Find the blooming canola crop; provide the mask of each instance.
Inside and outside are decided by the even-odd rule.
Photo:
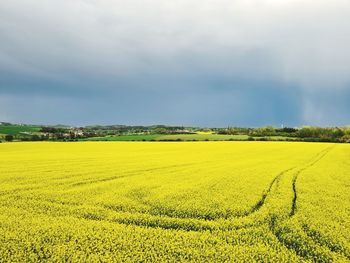
[[[199,262],[244,261],[291,261],[350,262],[350,183],[350,145],[344,144],[282,142],[81,142],[71,143],[29,142],[25,143],[0,143],[0,261],[16,262],[31,261],[119,262],[162,261],[172,262],[191,261]]]

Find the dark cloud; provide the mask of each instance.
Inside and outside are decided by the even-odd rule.
[[[176,89],[134,89],[132,93],[122,89],[117,89],[108,96],[97,96],[92,99],[86,96],[77,97],[59,96],[21,95],[11,96],[1,102],[0,111],[10,112],[14,119],[22,120],[22,118],[30,122],[39,123],[63,123],[85,125],[83,124],[100,123],[109,124],[114,123],[137,124],[172,124],[210,126],[242,125],[249,126],[258,126],[271,124],[276,125],[284,124],[294,126],[302,121],[302,115],[299,98],[298,91],[292,92],[288,89],[284,90],[280,88],[271,88],[267,82],[263,87],[243,86],[230,87],[226,85],[224,89],[217,90],[211,86],[204,86],[193,89],[184,89],[180,92]]]
[[[233,1],[224,0],[184,1],[171,2],[156,0],[134,1],[84,0],[66,1],[12,0],[0,4],[0,118],[8,121],[82,124],[97,123],[109,123],[148,124],[157,123],[217,126],[236,125],[257,126],[270,124],[301,125],[305,124],[336,125],[349,123],[350,108],[347,104],[350,87],[350,37],[350,4],[345,1],[310,1],[243,0]]]

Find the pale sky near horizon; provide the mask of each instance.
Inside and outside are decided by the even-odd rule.
[[[306,125],[337,126],[350,125],[350,1],[344,0],[176,0],[172,1],[154,0],[0,0],[0,121],[46,124],[66,124],[75,125],[98,124],[156,124],[214,126],[253,126],[274,125],[297,126]]]

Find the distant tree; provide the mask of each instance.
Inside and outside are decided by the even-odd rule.
[[[168,133],[167,129],[166,129],[162,127],[158,127],[154,129],[154,133],[159,134],[168,134]]]
[[[350,143],[350,135],[344,135],[340,140],[340,142],[349,143]]]
[[[31,138],[32,141],[39,141],[42,139],[37,135],[33,135]]]
[[[6,141],[10,142],[14,140],[14,136],[12,135],[5,135],[5,141]]]
[[[313,127],[304,127],[300,129],[299,129],[298,133],[298,137],[304,138],[308,138],[317,137],[319,136],[319,128]]]
[[[344,136],[345,134],[345,132],[341,129],[337,127],[336,127],[332,129],[332,137],[335,138],[340,138]]]
[[[51,133],[56,134],[63,133],[68,131],[68,129],[64,128],[47,127],[46,127],[42,127],[40,130],[40,132],[47,133]]]
[[[280,129],[276,129],[276,132],[281,133],[296,133],[298,130],[294,128],[288,127],[284,127]]]

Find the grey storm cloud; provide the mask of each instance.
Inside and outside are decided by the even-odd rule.
[[[350,124],[350,107],[347,102],[350,92],[350,2],[343,0],[238,0],[234,1],[222,0],[180,0],[176,1],[142,0],[119,1],[105,0],[23,0],[0,1],[0,118],[9,121],[85,124],[92,123],[112,123],[147,124],[154,123],[203,125],[207,126],[284,124],[289,125],[313,124],[318,125],[341,125]]]

